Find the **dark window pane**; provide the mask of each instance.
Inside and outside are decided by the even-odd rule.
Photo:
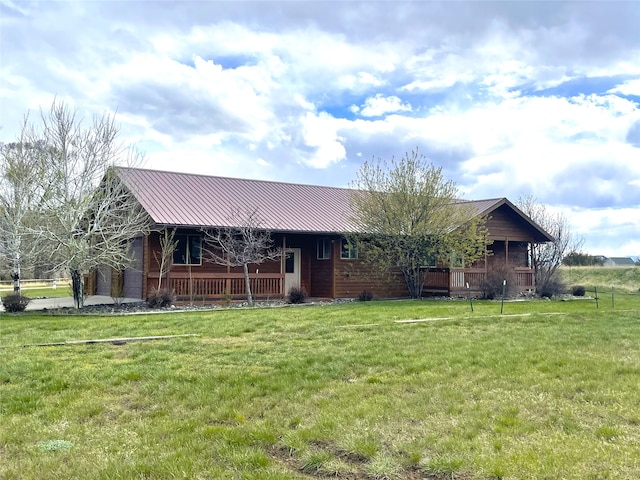
[[[175,249],[173,253],[173,263],[179,265],[183,265],[187,263],[187,235],[175,235],[174,240],[177,244]]]
[[[341,246],[341,259],[357,259],[358,257],[357,253],[357,249],[355,245],[351,245],[346,239],[342,239]]]
[[[290,252],[286,254],[285,261],[285,273],[294,273],[295,271],[294,254]]]
[[[193,236],[189,236],[189,255],[191,264],[201,264],[201,238],[197,234]]]
[[[319,239],[317,245],[317,258],[320,259],[329,259],[330,257],[330,246],[331,244],[329,239]]]

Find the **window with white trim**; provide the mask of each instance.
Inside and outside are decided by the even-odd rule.
[[[429,254],[426,261],[425,267],[433,268],[437,267],[437,259],[436,254]]]
[[[343,238],[341,242],[341,259],[358,259],[358,253],[357,248],[355,244],[349,242],[347,239]]]
[[[317,259],[322,260],[330,259],[331,245],[331,240],[327,238],[322,238],[317,240]]]

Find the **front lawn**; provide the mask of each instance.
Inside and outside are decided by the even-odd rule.
[[[325,478],[368,479],[549,479],[640,479],[640,295],[621,294],[615,298],[615,310],[603,297],[597,310],[593,300],[508,302],[500,316],[500,302],[474,302],[474,313],[464,301],[402,301],[124,316],[49,316],[36,314],[4,315],[0,321],[0,412],[0,479],[43,479],[302,479]],[[198,337],[139,342],[37,347],[22,345],[67,340],[199,333]]]

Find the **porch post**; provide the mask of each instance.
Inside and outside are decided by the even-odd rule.
[[[281,276],[280,283],[280,294],[284,296],[286,294],[285,289],[284,273],[285,268],[286,256],[286,235],[282,235],[282,254],[280,264],[280,272]]]
[[[528,259],[527,259],[531,273],[530,277],[531,279],[532,289],[534,293],[537,293],[537,285],[534,265],[533,264],[533,254],[534,242],[534,238],[531,238],[530,241],[528,251]]]
[[[528,245],[527,255],[527,259],[528,267],[532,269],[533,269],[533,261],[532,257],[533,253],[533,244],[534,240],[535,239],[531,238]]]
[[[507,267],[509,264],[509,238],[507,235],[505,238],[505,263]]]
[[[330,256],[331,268],[331,286],[332,298],[335,299],[336,297],[336,260],[338,255],[336,245],[340,245],[336,240],[331,240]]]
[[[143,270],[142,277],[141,296],[144,301],[148,298],[148,281],[150,266],[150,256],[151,256],[149,251],[150,245],[149,237],[150,233],[143,236]]]

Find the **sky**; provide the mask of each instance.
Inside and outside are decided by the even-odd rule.
[[[331,186],[349,187],[362,163],[373,158],[391,159],[417,149],[458,186],[461,197],[468,199],[508,197],[513,202],[528,194],[568,219],[574,237],[584,239],[583,250],[593,255],[640,256],[640,1],[538,2],[385,2],[235,1],[231,2],[113,1],[67,2],[0,0],[0,141],[14,141],[26,112],[36,119],[40,109],[48,109],[55,97],[75,108],[87,124],[94,115],[113,114],[121,129],[121,140],[146,152],[145,168]]]

